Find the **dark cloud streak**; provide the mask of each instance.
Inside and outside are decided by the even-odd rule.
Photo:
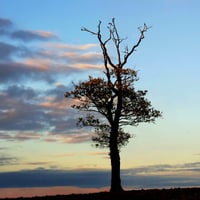
[[[0,18],[0,28],[3,27],[9,27],[13,24],[11,20],[4,18]]]
[[[4,18],[0,18],[0,35],[6,35],[10,32],[8,31],[10,27],[12,27],[13,24],[11,20]]]
[[[24,170],[16,172],[8,172],[0,173],[0,180],[1,178],[0,186],[1,188],[12,187],[36,187],[57,186],[76,186],[78,185],[82,187],[101,187],[101,184],[105,186],[109,184],[108,180],[109,175],[109,171],[89,171],[69,170],[71,171],[63,170],[51,170],[41,169],[38,169],[34,170]]]
[[[14,31],[11,35],[12,38],[15,39],[19,39],[25,42],[27,42],[35,40],[40,40],[45,41],[57,38],[57,36],[51,33],[38,31],[21,30],[16,30],[18,31]]]
[[[3,60],[9,60],[12,55],[16,52],[17,52],[17,47],[16,47],[13,45],[2,42],[0,42],[0,58],[1,62]]]
[[[38,80],[50,83],[52,83],[56,80],[55,79],[51,73],[52,72],[47,71],[47,70],[35,67],[33,64],[28,64],[17,62],[12,62],[6,63],[8,62],[2,62],[4,63],[0,63],[0,83],[11,83],[22,82],[22,81],[35,79],[36,82]]]
[[[0,166],[3,166],[12,165],[16,164],[17,158],[3,155],[0,154]]]
[[[38,187],[61,186],[94,187],[96,188],[108,186],[110,185],[110,170],[99,170],[83,169],[68,170],[50,169],[46,169],[41,168],[33,170],[24,170],[13,172],[1,172],[0,175],[0,188],[13,187]],[[171,169],[167,168],[168,173],[164,174],[151,174],[150,172],[151,171],[155,172],[159,167],[160,169],[162,165],[158,166],[159,165],[151,166],[146,166],[146,167],[121,170],[121,174],[122,182],[123,186],[127,187],[138,188],[158,188],[181,187],[186,187],[199,186],[200,177],[193,174],[197,172],[193,169],[187,168],[191,172],[188,174],[181,173],[186,170],[185,166],[196,166],[196,163],[187,163],[180,166],[171,166]],[[150,173],[145,175],[141,173],[145,171]],[[174,176],[173,171],[180,172],[175,175]],[[165,165],[163,165],[163,168],[168,167]]]

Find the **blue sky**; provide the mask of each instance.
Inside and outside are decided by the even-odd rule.
[[[107,24],[114,17],[121,37],[126,39],[122,47],[130,46],[136,42],[139,35],[138,27],[145,23],[153,27],[148,30],[142,43],[128,62],[128,66],[138,70],[138,75],[140,79],[137,84],[138,89],[148,89],[148,98],[154,107],[163,112],[163,117],[157,120],[155,124],[142,124],[137,127],[126,127],[135,136],[127,146],[121,151],[122,179],[123,185],[131,188],[187,186],[198,186],[199,181],[200,153],[199,144],[200,120],[199,115],[200,107],[199,76],[200,72],[199,61],[200,28],[198,24],[200,4],[198,0],[126,0],[122,1],[88,0],[83,1],[47,0],[0,0],[0,160],[0,180],[7,180],[0,182],[0,188],[28,187],[70,186],[84,188],[101,188],[109,186],[109,177],[110,163],[107,150],[93,148],[90,141],[91,133],[76,127],[76,118],[80,115],[70,108],[71,100],[64,98],[64,93],[71,88],[71,81],[85,80],[89,75],[96,76],[102,75],[102,58],[97,39],[93,35],[80,31],[83,26],[95,31],[100,19],[102,23],[102,32],[106,38]],[[37,178],[44,174],[44,181],[42,184]],[[25,182],[24,176],[29,176],[29,181]],[[21,177],[13,182],[13,176]]]

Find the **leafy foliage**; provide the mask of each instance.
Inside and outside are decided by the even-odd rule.
[[[79,118],[78,124],[82,126],[91,126],[95,128],[96,136],[92,136],[92,140],[96,143],[95,147],[109,147],[109,141],[112,124],[113,125],[116,112],[119,95],[120,92],[122,99],[122,103],[121,112],[119,120],[118,142],[118,146],[121,147],[127,144],[132,135],[123,131],[123,127],[126,125],[131,125],[136,126],[142,122],[154,122],[156,117],[158,117],[161,115],[160,111],[156,110],[151,106],[151,102],[146,99],[145,96],[147,94],[147,90],[136,90],[134,87],[135,82],[138,80],[136,71],[131,69],[127,69],[115,70],[110,70],[110,76],[112,81],[107,81],[103,78],[94,78],[90,76],[88,80],[83,82],[79,82],[79,84],[74,84],[74,90],[65,94],[66,97],[72,96],[78,102],[71,107],[83,111],[91,112],[84,118]],[[120,73],[121,81],[120,85],[117,79],[116,75]],[[96,118],[97,113],[101,113],[101,117]]]

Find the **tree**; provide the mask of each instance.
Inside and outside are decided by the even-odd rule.
[[[105,76],[104,78],[100,77],[96,78],[90,76],[87,81],[80,82],[77,84],[73,83],[74,89],[71,91],[65,93],[65,97],[71,97],[75,99],[77,103],[72,106],[74,108],[87,113],[87,115],[79,118],[78,123],[82,126],[90,126],[94,128],[96,135],[91,138],[96,143],[96,147],[105,147],[109,148],[109,152],[111,163],[111,184],[110,191],[115,192],[124,191],[121,185],[120,170],[120,148],[126,145],[131,137],[131,134],[124,131],[124,126],[130,125],[132,126],[136,126],[140,123],[145,122],[155,122],[155,119],[161,116],[161,112],[153,108],[145,96],[147,94],[147,90],[136,90],[134,84],[138,79],[136,70],[129,68],[124,68],[129,58],[134,52],[144,38],[144,34],[149,29],[145,23],[143,28],[139,27],[140,35],[135,45],[130,48],[126,47],[122,53],[120,46],[124,39],[120,38],[115,22],[114,17],[108,25],[109,36],[104,41],[102,38],[101,21],[99,21],[97,32],[94,32],[84,27],[81,29],[96,36],[100,45],[102,52],[104,64],[104,72]],[[111,55],[108,51],[108,45],[113,44],[116,51],[117,58],[115,62],[111,59]]]

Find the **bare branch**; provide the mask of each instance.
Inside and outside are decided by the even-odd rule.
[[[145,22],[143,28],[142,27],[138,27],[138,28],[140,32],[140,36],[136,44],[134,45],[133,46],[129,52],[127,47],[126,50],[127,52],[124,56],[124,60],[122,64],[122,67],[126,64],[129,57],[136,49],[140,44],[141,42],[144,38],[144,34],[150,27],[147,26]]]
[[[121,59],[120,48],[120,44],[122,40],[120,38],[115,24],[115,20],[113,17],[112,22],[113,29],[112,32],[112,38],[114,42],[117,52],[118,60],[118,65],[120,68],[121,64]]]
[[[95,32],[90,30],[85,27],[83,27],[82,26],[81,31],[85,31],[90,33],[94,35],[98,35],[99,33],[101,22],[102,21],[99,21],[98,28],[98,32]]]
[[[82,26],[81,31],[86,31],[92,34],[96,35],[98,34],[84,27],[83,28]]]
[[[82,31],[85,31],[97,36],[98,40],[100,44],[101,49],[102,49],[104,60],[104,64],[107,72],[109,72],[109,70],[107,64],[110,63],[108,64],[114,68],[116,68],[116,67],[112,61],[107,51],[106,45],[112,38],[112,31],[111,31],[112,29],[110,27],[111,24],[109,22],[109,27],[108,27],[110,31],[108,39],[107,39],[103,42],[101,34],[101,21],[99,21],[98,27],[98,31],[96,32],[90,30],[84,27],[81,28]]]

